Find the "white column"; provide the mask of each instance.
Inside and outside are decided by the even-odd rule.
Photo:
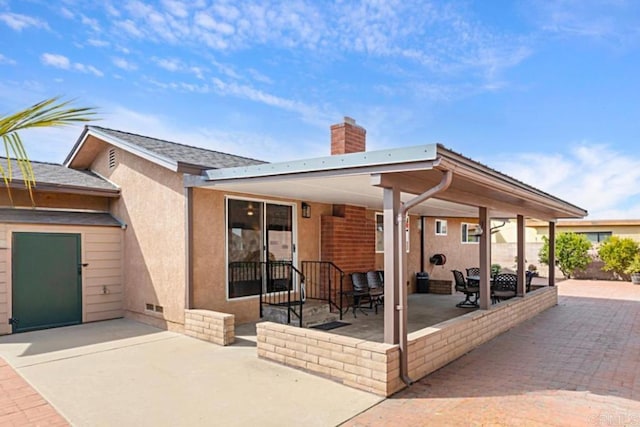
[[[486,310],[490,308],[491,304],[490,279],[490,264],[491,258],[490,254],[491,240],[490,222],[488,213],[488,209],[484,207],[479,207],[479,224],[483,231],[479,243],[479,252],[480,284],[480,309]]]
[[[525,253],[525,223],[523,215],[518,215],[517,218],[517,274],[518,278],[517,287],[517,296],[525,296],[525,271],[526,266]]]
[[[555,222],[549,222],[549,245],[548,258],[549,266],[548,281],[549,286],[555,286],[555,269],[556,259],[555,252],[556,248],[555,241],[556,233],[555,226]]]
[[[384,310],[384,342],[390,344],[399,344],[399,313],[396,307],[399,303],[399,288],[402,274],[400,272],[402,268],[399,257],[397,216],[400,208],[400,191],[394,188],[383,188],[383,194],[384,222],[384,273],[385,277],[384,284],[385,299]]]

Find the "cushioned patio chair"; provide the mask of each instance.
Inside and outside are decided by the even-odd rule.
[[[371,298],[370,302],[374,307],[377,315],[378,307],[384,304],[384,288],[383,277],[381,271],[373,270],[366,273],[366,274],[370,297]]]
[[[512,273],[498,273],[494,278],[492,282],[492,302],[496,303],[501,301],[515,297],[517,293],[517,275]]]
[[[454,277],[455,283],[455,287],[456,291],[463,292],[465,295],[465,300],[455,305],[461,308],[478,308],[479,285],[475,284],[470,284],[466,281],[462,272],[458,270],[452,270]],[[470,299],[474,297],[473,301]]]

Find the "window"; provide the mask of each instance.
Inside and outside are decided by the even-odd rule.
[[[593,243],[601,243],[605,241],[607,239],[612,236],[612,232],[608,231],[609,232],[578,232],[575,234],[585,235],[590,242]]]
[[[384,253],[384,216],[380,213],[375,213],[375,229],[376,245],[375,249],[376,253]]]
[[[228,270],[228,298],[235,298],[252,296],[284,289],[292,284],[286,276],[286,268],[275,268],[265,275],[265,261],[273,261],[294,262],[293,206],[266,202],[257,200],[247,200],[227,198],[227,248]]]
[[[447,220],[436,219],[435,224],[435,233],[436,235],[445,236],[447,235]]]
[[[384,253],[384,215],[381,213],[375,213],[375,221],[376,245],[375,249],[376,253]],[[406,252],[410,252],[410,218],[407,214],[406,219],[406,226],[405,230],[406,234]]]
[[[461,239],[462,243],[475,243],[479,242],[480,236],[478,232],[478,228],[479,228],[478,224],[462,223],[461,228]]]

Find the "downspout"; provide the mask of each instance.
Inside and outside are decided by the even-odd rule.
[[[424,255],[425,251],[425,229],[424,231],[425,223],[425,216],[421,215],[420,218],[420,271],[423,272],[425,271]]]
[[[407,303],[406,274],[405,267],[406,261],[405,219],[406,214],[410,209],[439,193],[446,190],[452,182],[453,174],[452,170],[446,170],[444,173],[440,183],[418,196],[401,205],[398,215],[397,222],[399,228],[398,233],[398,238],[400,241],[398,246],[401,253],[399,257],[401,261],[399,291],[399,297],[400,305],[397,306],[397,310],[400,311],[400,323],[399,327],[400,343],[400,376],[403,382],[409,386],[413,383],[408,374],[407,323],[407,313],[406,309]]]

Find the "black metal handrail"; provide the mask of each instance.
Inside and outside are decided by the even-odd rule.
[[[258,269],[265,280],[264,286],[261,279],[259,288],[260,300],[260,317],[263,317],[263,305],[273,305],[287,308],[287,323],[290,324],[292,314],[299,319],[299,327],[302,327],[303,305],[305,298],[305,275],[299,270],[289,261],[263,261],[244,264],[253,264],[252,268]]]
[[[342,305],[343,285],[345,272],[332,262],[328,261],[301,261],[302,271],[306,281],[306,297],[309,299],[327,301],[330,307],[333,307],[340,312],[340,319],[342,319]]]

